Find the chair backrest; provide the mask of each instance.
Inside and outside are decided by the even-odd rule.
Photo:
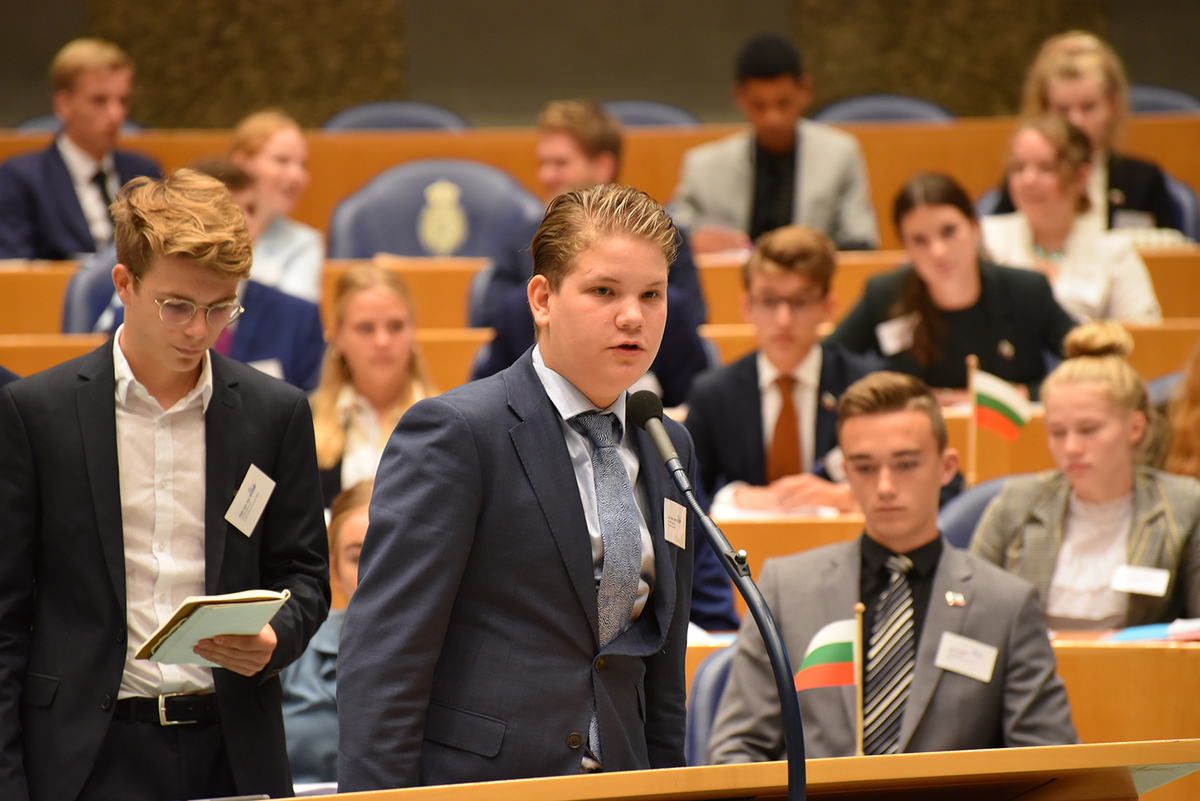
[[[828,105],[811,115],[812,120],[824,122],[884,121],[948,121],[954,119],[954,115],[942,106],[927,100],[896,94],[870,94],[843,99]]]
[[[417,129],[463,130],[469,127],[467,121],[457,114],[439,106],[415,101],[380,101],[360,105],[344,110],[328,120],[321,126],[325,130]]]
[[[114,291],[112,272],[117,262],[115,247],[111,245],[83,260],[80,267],[70,279],[64,293],[61,329],[63,333],[92,333],[96,323],[111,301]]]
[[[1181,91],[1164,87],[1140,85],[1130,86],[1130,109],[1132,113],[1156,113],[1185,112],[1200,113],[1200,99]]]
[[[712,653],[701,662],[694,673],[687,699],[685,741],[685,757],[687,766],[698,766],[707,764],[708,744],[718,706],[730,673],[735,646],[727,646]]]
[[[955,547],[968,549],[979,521],[988,504],[1001,492],[1007,480],[1014,476],[1005,476],[984,482],[961,493],[945,504],[939,512],[937,521],[940,532]]]
[[[1193,241],[1200,241],[1200,201],[1191,187],[1164,172],[1164,180],[1174,208],[1180,226],[1179,230],[1187,237]]]
[[[1178,370],[1146,382],[1147,395],[1151,407],[1159,407],[1169,403],[1173,398],[1177,388],[1181,385],[1186,375],[1185,370]]]
[[[625,127],[652,127],[656,126],[689,128],[698,126],[700,121],[693,113],[674,105],[657,101],[635,100],[615,100],[601,103],[603,110],[616,119]]]
[[[50,114],[32,118],[17,125],[14,130],[20,133],[28,133],[32,134],[58,131],[61,123],[55,115]],[[121,127],[121,133],[126,134],[143,130],[143,126],[131,120],[126,120]]]
[[[406,256],[463,256],[496,258],[518,244],[526,247],[545,210],[541,202],[507,173],[483,163],[454,159],[416,160],[384,171],[357,192],[342,200],[333,212],[328,235],[330,258],[369,258],[380,252]]]
[[[981,218],[987,215],[994,214],[999,204],[1001,197],[1001,189],[998,187],[992,187],[979,196],[975,203],[975,211],[977,216]]]

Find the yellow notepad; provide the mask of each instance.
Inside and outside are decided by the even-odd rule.
[[[214,667],[219,666],[193,653],[193,649],[200,640],[224,634],[235,635],[257,635],[290,596],[290,591],[249,590],[242,592],[210,596],[191,596],[185,599],[167,622],[162,625],[137,652],[136,657],[166,664],[192,664]]]

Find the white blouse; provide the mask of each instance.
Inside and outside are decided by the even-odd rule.
[[[1125,562],[1133,514],[1133,493],[1110,502],[1092,503],[1079,500],[1072,491],[1063,528],[1063,536],[1046,601],[1047,621],[1051,628],[1070,630],[1099,630],[1122,627],[1127,614],[1128,594],[1112,589],[1113,577]]]

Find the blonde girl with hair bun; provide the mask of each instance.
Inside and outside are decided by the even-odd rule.
[[[1062,630],[1102,630],[1200,617],[1200,481],[1147,467],[1141,462],[1152,415],[1144,383],[1126,360],[1133,343],[1129,333],[1115,322],[1093,322],[1073,330],[1063,346],[1068,358],[1045,380],[1042,390],[1049,446],[1057,467],[1044,473],[1012,478],[986,510],[971,544],[973,552],[1031,581],[1039,590],[1049,627]]]

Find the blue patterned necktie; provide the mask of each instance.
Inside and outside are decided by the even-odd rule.
[[[627,471],[616,446],[621,422],[613,415],[587,411],[571,419],[570,424],[593,443],[591,460],[603,549],[602,572],[597,592],[599,637],[602,648],[622,633],[633,609],[637,596],[641,562],[641,535],[636,506]],[[589,728],[587,752],[599,765],[602,761],[598,718],[594,709]]]
[[[901,722],[915,667],[915,644],[911,587],[907,577],[914,564],[906,556],[892,555],[886,563],[891,574],[889,583],[881,595],[875,613],[867,651],[864,711],[864,754],[897,753]]]

